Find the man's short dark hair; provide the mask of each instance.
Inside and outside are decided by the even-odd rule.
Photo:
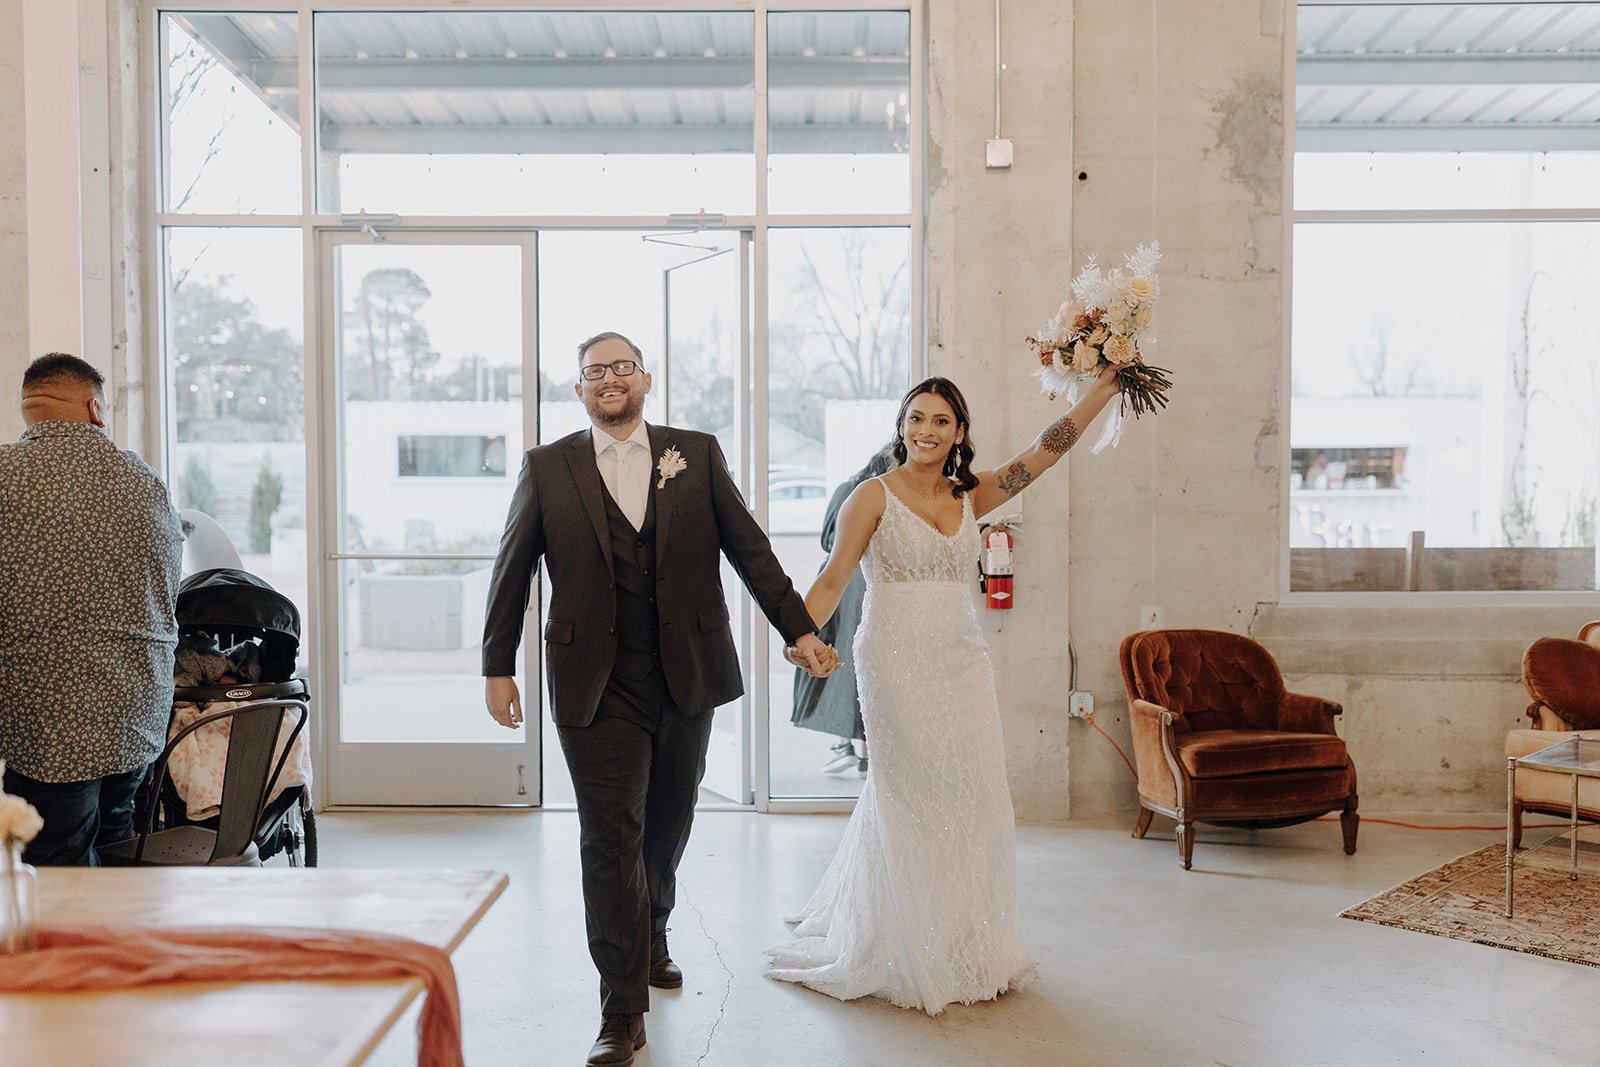
[[[105,376],[89,363],[76,356],[59,352],[51,352],[33,361],[24,373],[22,387],[24,394],[32,389],[62,381],[72,381],[93,387],[97,391],[104,391]]]
[[[642,368],[644,364],[641,350],[631,339],[617,332],[611,331],[606,331],[597,334],[582,342],[577,348],[578,359],[580,366],[588,350],[598,343],[608,340],[618,340],[624,343],[633,351],[636,360]]]

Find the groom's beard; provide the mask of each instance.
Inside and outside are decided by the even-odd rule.
[[[644,405],[644,393],[629,393],[627,403],[614,412],[603,409],[597,397],[584,396],[585,407],[593,422],[603,427],[625,425],[635,420],[641,415]]]

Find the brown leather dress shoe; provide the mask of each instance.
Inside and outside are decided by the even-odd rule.
[[[660,988],[680,988],[684,980],[683,972],[669,955],[665,934],[651,938],[651,954],[648,981],[649,985]]]
[[[601,1029],[586,1061],[586,1067],[626,1067],[633,1063],[635,1051],[644,1046],[646,1042],[643,1014],[609,1014],[604,1016]]]

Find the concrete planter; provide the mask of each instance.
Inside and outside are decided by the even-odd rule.
[[[363,647],[413,651],[457,649],[472,646],[481,640],[491,570],[486,567],[460,575],[435,575],[371,574],[359,578],[359,641]]]

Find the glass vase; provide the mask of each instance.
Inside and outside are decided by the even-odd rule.
[[[0,954],[13,954],[30,951],[37,947],[39,919],[39,890],[37,869],[21,860],[21,845],[8,841],[0,850]]]

